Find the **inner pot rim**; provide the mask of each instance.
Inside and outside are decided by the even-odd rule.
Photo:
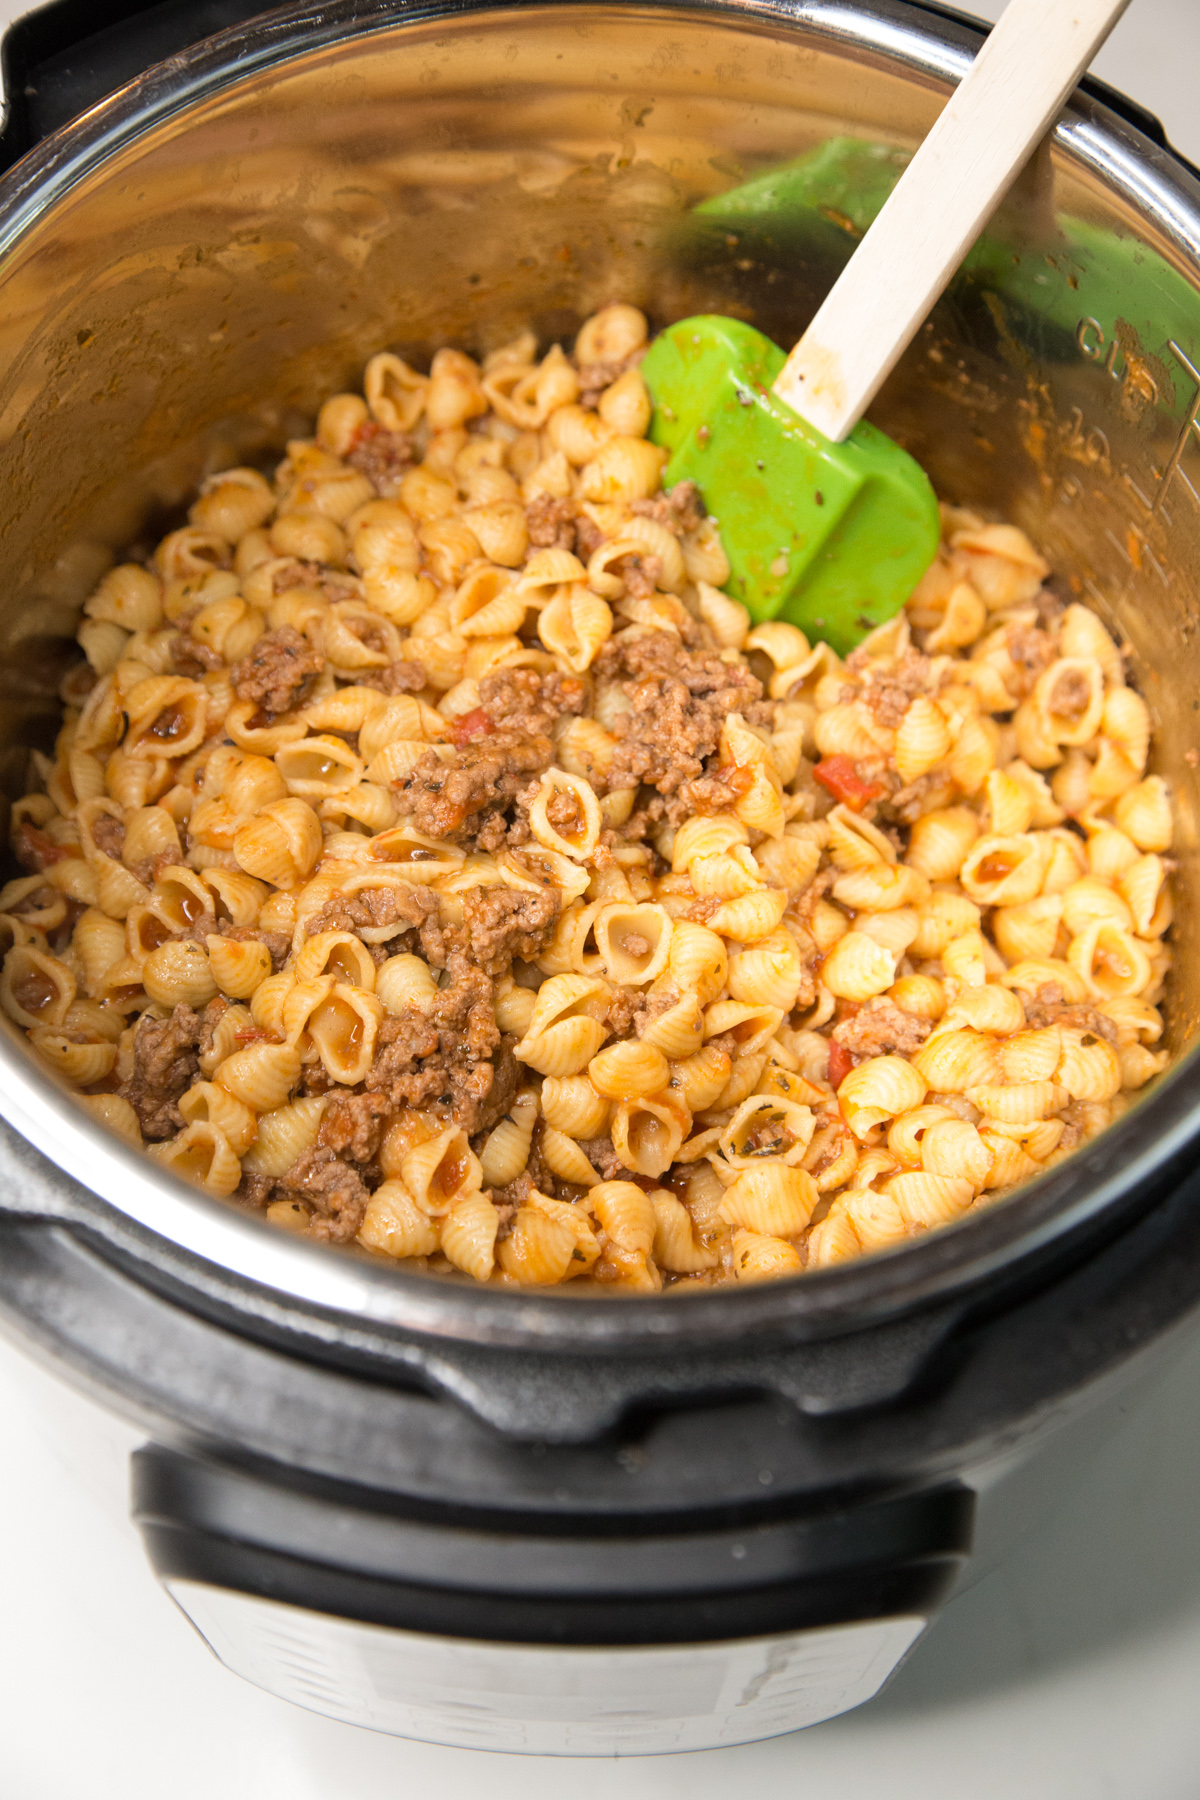
[[[1200,1126],[1200,1110],[1187,1089],[1199,1048],[1187,1052],[1146,1098],[1097,1140],[1010,1200],[898,1249],[782,1282],[655,1299],[486,1289],[386,1267],[360,1253],[305,1243],[188,1186],[94,1125],[8,1032],[0,1033],[0,1114],[55,1165],[33,1179],[41,1194],[8,1202],[14,1211],[59,1218],[89,1228],[134,1262],[154,1263],[153,1244],[167,1250],[174,1277],[209,1287],[223,1281],[374,1327],[489,1344],[645,1347],[783,1331],[792,1341],[843,1333],[980,1284],[1085,1229],[1164,1179]],[[772,34],[799,29],[844,50],[848,44],[934,88],[947,88],[964,73],[980,33],[894,0],[856,6],[840,0],[666,3],[662,7],[464,0],[452,7],[387,0],[365,15],[355,0],[317,1],[228,30],[146,73],[37,146],[0,183],[0,257],[91,172],[170,118],[332,43],[442,21],[447,28],[512,14],[525,18],[585,10],[648,17],[664,11]],[[1061,160],[1100,179],[1137,214],[1148,213],[1200,281],[1200,185],[1150,140],[1088,98],[1078,96],[1052,139]]]

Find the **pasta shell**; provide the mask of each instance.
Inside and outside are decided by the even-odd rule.
[[[921,1172],[904,1172],[889,1179],[885,1191],[897,1204],[911,1227],[926,1228],[950,1223],[966,1211],[974,1197],[974,1187],[967,1177]]]
[[[619,1102],[613,1112],[610,1129],[614,1149],[625,1166],[635,1173],[656,1178],[665,1174],[675,1159],[691,1125],[691,1115],[679,1099],[670,1091]]]
[[[714,1268],[718,1261],[717,1252],[698,1241],[691,1215],[683,1204],[666,1189],[657,1189],[650,1195],[655,1217],[654,1256],[659,1266],[672,1272],[693,1273]]]
[[[399,1180],[388,1180],[381,1184],[369,1198],[357,1239],[369,1248],[398,1259],[430,1256],[439,1246],[440,1236],[438,1224],[419,1208]]]
[[[322,1118],[328,1103],[328,1095],[318,1095],[299,1099],[264,1112],[257,1120],[257,1133],[254,1143],[243,1155],[244,1172],[278,1179],[316,1143]]]
[[[816,1119],[808,1106],[781,1096],[756,1095],[741,1103],[719,1138],[720,1148],[728,1164],[735,1169],[756,1168],[764,1159],[795,1166],[802,1162],[816,1128]]]
[[[240,1162],[222,1132],[210,1123],[193,1123],[166,1143],[149,1145],[146,1150],[160,1165],[179,1177],[210,1192],[223,1197],[232,1193],[240,1181],[242,1172]]]
[[[493,1204],[482,1192],[475,1191],[458,1198],[447,1212],[440,1225],[440,1249],[453,1265],[480,1282],[485,1282],[491,1277],[495,1264],[495,1247],[500,1218]]]
[[[483,1181],[490,1187],[506,1187],[522,1173],[528,1161],[534,1128],[538,1113],[538,1097],[536,1091],[527,1088],[516,1096],[507,1116],[492,1129],[481,1151],[480,1160]]]
[[[721,1216],[731,1225],[771,1236],[787,1238],[799,1235],[808,1224],[818,1199],[818,1192],[814,1179],[804,1170],[773,1162],[744,1170],[727,1190],[720,1207]]]
[[[859,1256],[864,1247],[858,1235],[853,1217],[847,1213],[830,1214],[810,1232],[807,1240],[808,1266],[816,1268],[828,1266]]]
[[[609,1181],[592,1188],[587,1195],[587,1205],[606,1235],[618,1249],[637,1256],[648,1255],[652,1247],[656,1222],[651,1202],[641,1188],[631,1182]]]
[[[733,1233],[732,1261],[733,1272],[737,1280],[751,1282],[780,1279],[801,1272],[805,1264],[795,1247],[779,1238],[749,1230],[738,1230]]]

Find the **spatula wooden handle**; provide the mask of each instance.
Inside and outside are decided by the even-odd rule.
[[[1130,0],[1009,0],[1007,7],[779,375],[774,387],[778,396],[833,441],[842,441],[857,423],[1116,21]]]

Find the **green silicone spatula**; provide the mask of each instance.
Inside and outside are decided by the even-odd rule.
[[[928,480],[913,459],[862,416],[1129,0],[1011,0],[805,333],[789,356],[741,320],[707,315],[684,319],[659,335],[641,365],[654,408],[651,437],[670,452],[663,485],[694,479],[709,513],[717,518],[732,570],[729,588],[758,621],[781,616],[844,653],[900,608],[935,555],[939,534],[938,507]]]

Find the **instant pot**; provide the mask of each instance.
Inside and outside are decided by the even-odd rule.
[[[1086,81],[872,409],[950,498],[1016,521],[1045,549],[1064,591],[1087,598],[1130,644],[1179,818],[1169,1072],[1103,1136],[1016,1196],[897,1251],[768,1286],[629,1299],[474,1288],[298,1240],[179,1184],[97,1127],[34,1063],[12,1030],[0,1042],[0,1314],[18,1341],[149,1435],[133,1462],[133,1511],[159,1579],[225,1663],[265,1688],[336,1718],[453,1745],[578,1754],[687,1749],[749,1741],[830,1717],[872,1695],[927,1626],[970,1554],[975,1493],[1188,1331],[1200,1297],[1200,1120],[1192,1039],[1200,981],[1195,855],[1200,644],[1200,186],[1146,114]],[[919,141],[978,46],[983,28],[955,14],[892,0],[721,0],[682,5],[335,0],[260,13],[236,0],[58,3],[17,23],[6,38],[0,212],[0,505],[5,581],[0,617],[0,783],[24,792],[29,747],[48,747],[79,604],[117,552],[163,527],[205,471],[271,455],[383,345],[419,357],[446,340],[482,352],[529,323],[552,342],[610,297],[642,305],[656,325],[699,311],[734,312],[790,344],[854,246],[879,180]],[[800,165],[805,181],[760,184],[746,205],[747,181]]]

